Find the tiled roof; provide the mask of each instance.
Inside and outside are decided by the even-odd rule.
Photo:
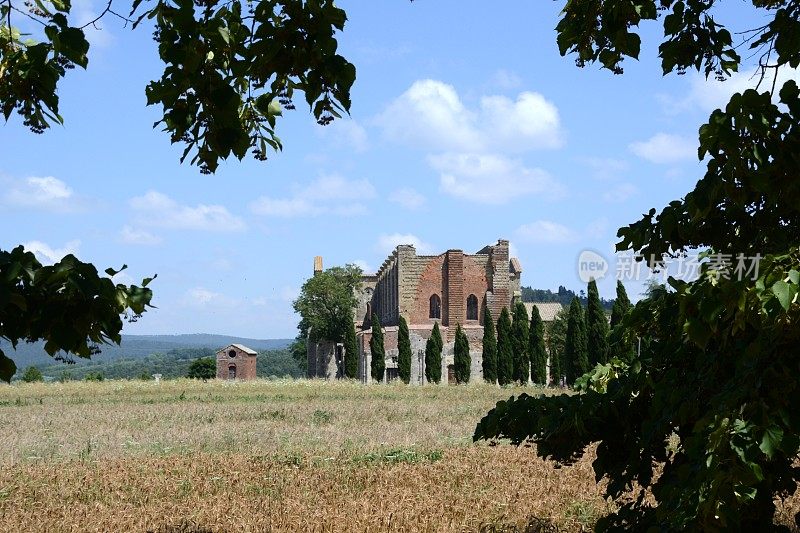
[[[530,317],[534,304],[537,308],[541,317],[542,321],[547,322],[553,321],[558,312],[562,310],[563,308],[561,304],[557,302],[524,302],[525,307]]]
[[[257,355],[257,352],[254,350],[241,344],[232,344],[227,347],[223,349],[218,351],[217,353],[228,350],[228,349],[232,347],[237,349],[249,355]]]

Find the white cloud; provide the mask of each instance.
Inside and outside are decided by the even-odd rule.
[[[162,238],[144,230],[135,228],[128,225],[125,225],[120,232],[121,241],[127,244],[132,244],[150,246],[161,244],[164,240]]]
[[[369,273],[374,271],[372,270],[367,262],[361,259],[357,259],[351,262],[351,263],[359,267],[365,273]]]
[[[668,164],[675,163],[687,160],[697,159],[697,144],[694,140],[681,136],[663,133],[659,133],[645,141],[634,142],[629,145],[629,149],[638,156],[653,163],[660,164]]]
[[[340,148],[347,148],[359,153],[363,153],[369,149],[368,135],[364,127],[356,121],[352,119],[338,119],[326,126],[320,126],[317,130],[322,137],[329,140],[333,146]]]
[[[605,201],[613,203],[621,203],[626,201],[638,193],[638,189],[633,184],[625,182],[615,185],[607,189],[602,196]]]
[[[65,212],[78,210],[79,206],[73,190],[64,182],[52,176],[45,177],[30,177],[23,180],[12,181],[8,189],[2,198],[4,204],[17,207],[32,208],[60,212]]]
[[[175,229],[211,231],[220,232],[233,232],[246,230],[246,224],[242,219],[229,212],[224,206],[199,204],[193,207],[180,204],[163,193],[151,190],[142,196],[131,199],[130,204],[133,209],[141,214],[136,221],[140,225]]]
[[[214,305],[212,306],[230,307],[238,304],[237,300],[234,299],[217,292],[212,291],[204,287],[200,286],[188,290],[184,296],[183,303],[187,305],[200,307]]]
[[[395,233],[391,234],[381,234],[376,245],[376,249],[383,254],[388,255],[399,245],[404,244],[413,245],[418,254],[428,254],[433,253],[433,248],[430,244],[423,241],[418,237],[412,234],[406,234]]]
[[[426,200],[425,196],[424,196],[412,188],[402,188],[392,192],[389,196],[389,201],[390,201],[410,210],[415,210],[420,208],[425,204]]]
[[[250,205],[250,210],[254,213],[260,215],[289,218],[327,214],[342,216],[352,216],[364,214],[368,211],[364,201],[376,198],[376,190],[367,179],[355,180],[348,180],[338,175],[327,175],[319,178],[304,187],[296,189],[290,198],[275,198],[267,196],[262,196],[253,201]]]
[[[709,112],[717,108],[724,108],[733,94],[737,92],[741,93],[750,88],[755,89],[759,83],[760,75],[757,69],[753,68],[734,74],[722,82],[712,76],[707,79],[701,73],[693,73],[689,78],[689,93],[681,99],[662,94],[657,96],[667,114],[676,114],[690,110],[700,110],[704,112]],[[789,68],[781,68],[778,73],[775,85],[776,95],[784,83],[791,79],[800,82],[800,70]],[[770,90],[772,86],[772,75],[767,75],[756,90],[763,92]]]
[[[81,243],[79,239],[67,242],[62,248],[53,248],[47,244],[41,241],[34,240],[22,244],[25,250],[33,253],[42,264],[51,265],[59,261],[65,256],[69,254],[77,255]]]
[[[406,91],[391,103],[375,120],[387,138],[434,151],[480,152],[487,151],[513,152],[560,147],[564,142],[557,108],[539,93],[527,92],[520,93],[515,101],[503,96],[485,96],[481,98],[477,111],[473,111],[463,103],[454,87],[440,81],[428,79],[417,81]]]
[[[561,224],[552,221],[544,220],[538,220],[531,223],[523,225],[516,229],[516,234],[519,239],[526,242],[545,243],[565,243],[574,241],[577,237],[574,231]]]
[[[504,96],[488,96],[481,99],[482,116],[481,121],[486,129],[484,133],[490,146],[496,150],[524,151],[539,148],[553,149],[563,146],[563,134],[560,130],[560,121],[557,108],[539,93],[522,92],[515,102]]]
[[[520,161],[496,155],[462,154],[451,153],[428,157],[428,161],[440,174],[440,187],[442,191],[455,197],[486,204],[502,204],[519,197],[532,194],[538,194],[550,197],[557,197],[563,194],[563,187],[544,170],[525,167]]]

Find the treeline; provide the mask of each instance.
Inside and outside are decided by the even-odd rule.
[[[38,365],[30,368],[36,368],[44,380],[79,380],[103,378],[108,379],[152,379],[152,374],[161,374],[163,380],[189,376],[189,369],[193,362],[203,358],[215,359],[215,350],[209,347],[172,349],[164,353],[154,353],[145,357],[133,358],[123,358],[110,361],[90,361],[80,365],[70,365],[62,363],[47,365]],[[274,350],[259,351],[257,362],[257,377],[284,377],[299,378],[305,374],[291,354],[289,348]],[[21,371],[20,378],[25,374]]]
[[[567,308],[570,306],[573,299],[577,298],[580,304],[586,307],[588,304],[588,296],[582,289],[578,294],[560,285],[556,293],[549,289],[534,289],[530,287],[521,287],[521,297],[524,302],[556,302]],[[602,308],[609,313],[612,310],[615,300],[600,298],[599,300]]]
[[[572,386],[591,369],[600,364],[605,364],[613,357],[629,362],[634,356],[634,338],[621,322],[632,306],[622,283],[617,282],[617,297],[612,301],[610,322],[595,282],[591,281],[588,285],[584,306],[578,296],[573,296],[567,309],[562,309],[546,329],[535,305],[529,318],[523,304],[518,301],[511,314],[507,308],[503,309],[495,324],[488,308],[484,312],[483,364],[484,381],[501,385],[532,382],[539,385]]]

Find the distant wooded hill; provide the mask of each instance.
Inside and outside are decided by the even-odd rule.
[[[548,289],[534,289],[530,287],[521,287],[522,299],[525,302],[557,302],[562,304],[566,308],[569,306],[573,298],[578,297],[583,306],[587,305],[588,298],[583,290],[576,294],[574,291],[567,289],[563,286],[559,286],[558,291],[554,292]],[[601,298],[601,304],[606,311],[610,312],[613,306],[615,299],[605,299]]]
[[[243,344],[257,351],[285,349],[293,339],[253,339],[211,334],[185,334],[181,335],[123,335],[121,345],[100,345],[101,353],[89,359],[73,358],[78,365],[105,363],[120,359],[136,359],[159,353],[166,354],[172,351],[193,348],[205,348],[214,351],[233,343]],[[28,344],[20,343],[15,351],[7,341],[0,340],[0,349],[16,363],[19,370],[31,365],[42,366],[52,365],[55,361],[44,351],[42,342]],[[76,365],[63,365],[67,369],[75,369]]]
[[[55,362],[51,358],[48,365],[37,365],[46,380],[84,380],[88,375],[101,376],[105,379],[134,379],[151,378],[153,374],[160,374],[164,380],[187,376],[190,363],[201,357],[214,357],[216,348],[201,347],[170,349],[165,353],[158,352],[138,358],[125,357],[112,360],[100,361],[90,360],[78,365],[71,365]],[[304,376],[305,372],[301,369],[289,350],[284,348],[277,350],[260,350],[257,361],[257,376],[265,378],[272,377],[289,377],[296,378]]]

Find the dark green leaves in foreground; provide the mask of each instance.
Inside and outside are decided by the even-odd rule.
[[[12,11],[11,1],[0,4],[0,110],[7,121],[15,111],[22,117],[24,125],[36,133],[41,133],[53,123],[61,124],[63,120],[59,113],[59,100],[57,92],[57,84],[67,71],[77,66],[87,68],[89,44],[82,29],[70,26],[67,18],[70,8],[70,3],[54,0],[39,0],[26,6],[13,6],[18,9],[28,9],[35,15],[44,30],[40,42],[20,32],[18,28],[9,25],[10,15],[20,16],[20,12]]]
[[[205,173],[214,172],[220,161],[232,155],[241,161],[248,153],[263,161],[271,150],[279,150],[282,143],[276,133],[277,116],[294,107],[295,92],[301,93],[315,119],[324,126],[350,110],[350,90],[357,74],[354,66],[337,53],[336,33],[343,30],[347,15],[330,0],[262,0],[258,2],[229,1],[159,0],[154,2],[134,0],[130,16],[137,20],[130,20],[113,10],[110,1],[98,19],[113,16],[136,28],[141,25],[152,28],[159,55],[165,66],[162,76],[146,87],[147,105],[161,105],[164,117],[154,125],[162,125],[173,143],[184,144],[181,162],[188,158]],[[8,0],[0,3],[0,110],[7,121],[16,110],[30,130],[41,134],[53,124],[64,123],[59,113],[58,84],[70,68],[88,66],[89,44],[82,28],[69,25],[71,6],[69,0]],[[18,19],[34,20],[35,35],[20,33]]]
[[[140,15],[137,24],[145,19],[152,19],[156,26],[154,37],[158,45],[159,54],[166,66],[162,78],[149,83],[146,91],[148,105],[162,104],[164,118],[155,125],[162,124],[173,142],[186,145],[181,160],[188,157],[205,172],[214,172],[220,160],[232,155],[241,160],[250,150],[257,159],[266,159],[268,151],[281,149],[281,142],[275,132],[276,119],[284,109],[293,109],[295,91],[301,91],[312,113],[320,124],[325,125],[350,110],[350,89],[356,77],[355,67],[337,53],[336,32],[344,28],[347,14],[330,0],[263,0],[253,3],[239,1],[203,2],[199,8],[193,0],[160,0]],[[132,15],[140,6],[143,0],[135,0]]]
[[[116,284],[108,277],[101,277],[93,265],[81,262],[69,254],[53,266],[43,266],[31,252],[25,252],[20,245],[10,252],[0,251],[0,337],[9,340],[15,348],[19,342],[45,341],[44,349],[57,359],[66,360],[73,355],[86,358],[99,352],[99,345],[105,343],[120,343],[123,318],[134,321],[148,308],[153,293],[147,286],[151,279],[144,279],[141,287]],[[16,371],[15,363],[0,350],[0,379],[9,381]],[[110,277],[118,272],[109,268],[106,272]]]

